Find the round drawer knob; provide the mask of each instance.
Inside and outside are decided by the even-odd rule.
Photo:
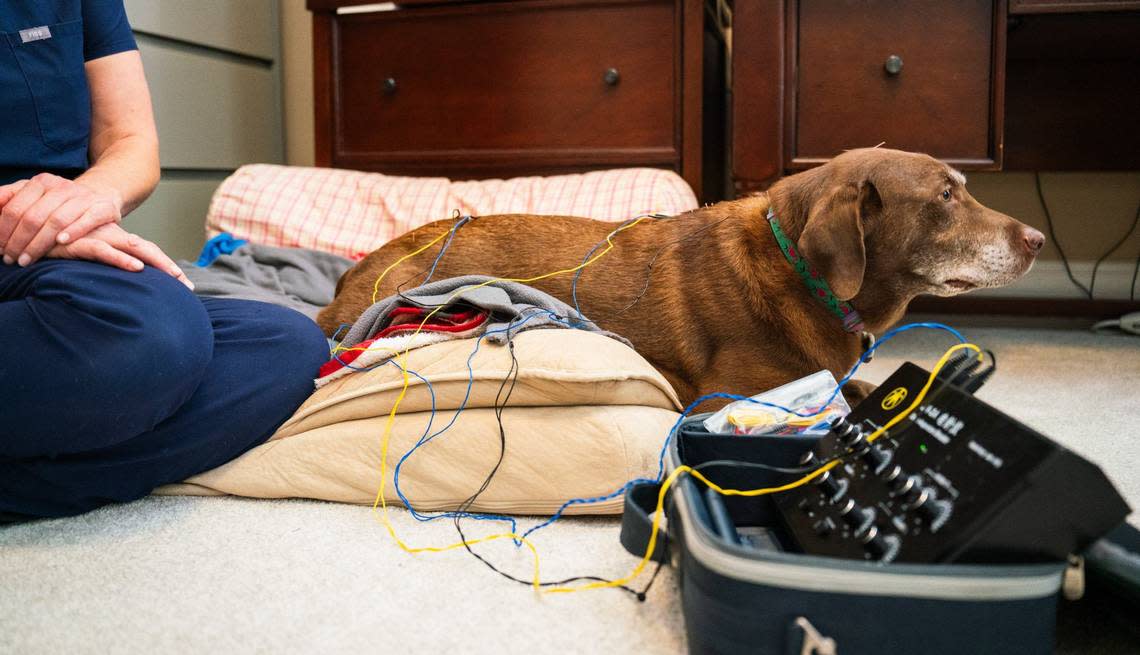
[[[619,71],[615,68],[609,68],[604,72],[603,79],[606,85],[615,86],[620,82],[620,76]]]
[[[388,77],[383,80],[382,85],[382,89],[385,95],[392,95],[396,92],[397,88],[397,80],[393,77]]]
[[[891,55],[885,60],[884,67],[887,73],[892,76],[897,76],[901,71],[903,67],[903,59],[897,55]]]

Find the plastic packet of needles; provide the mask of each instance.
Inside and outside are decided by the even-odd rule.
[[[841,393],[835,394],[837,384],[832,374],[825,369],[816,373],[744,400],[736,401],[722,408],[704,421],[704,426],[710,433],[748,435],[782,435],[825,434],[834,419],[847,415],[852,410]]]

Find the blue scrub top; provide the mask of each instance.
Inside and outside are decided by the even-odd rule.
[[[86,61],[137,48],[124,8],[122,0],[0,0],[0,173],[0,185],[46,171],[73,177],[87,169],[91,118],[90,97],[84,65]]]

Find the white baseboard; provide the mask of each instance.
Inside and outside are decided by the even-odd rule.
[[[1082,299],[1088,297],[1069,280],[1060,261],[1036,262],[1032,270],[1012,285],[994,289],[982,289],[968,294],[974,297],[1000,297]],[[1106,261],[1098,268],[1095,291],[1095,299],[1118,300],[1127,300],[1134,269],[1134,262]],[[1076,261],[1069,264],[1075,278],[1087,287],[1090,283],[1094,261]],[[1140,299],[1140,280],[1138,280],[1136,295]]]

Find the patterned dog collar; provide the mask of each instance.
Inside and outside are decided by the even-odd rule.
[[[785,257],[798,273],[813,297],[824,305],[832,313],[842,321],[844,329],[850,333],[859,333],[865,330],[864,322],[859,314],[849,302],[837,298],[824,278],[799,252],[796,246],[782,230],[771,206],[767,214],[767,219],[776,240]]]

